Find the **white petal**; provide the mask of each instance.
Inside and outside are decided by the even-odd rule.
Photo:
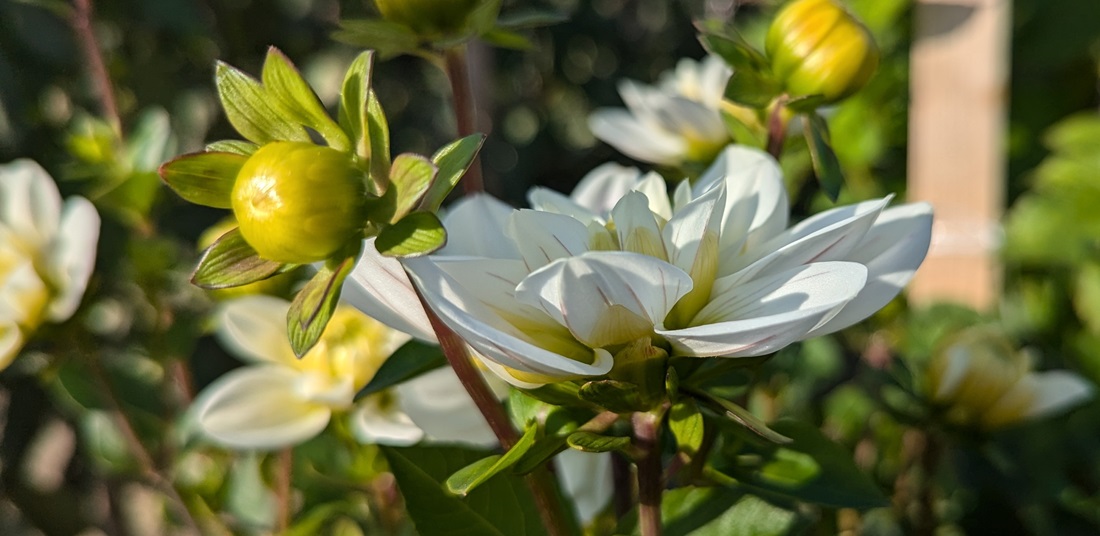
[[[57,230],[61,207],[61,198],[53,179],[40,165],[30,159],[21,159],[0,167],[0,222],[8,227],[31,246],[40,247],[48,243],[53,237]]]
[[[1055,370],[1031,375],[1035,378],[1035,399],[1025,416],[1031,418],[1036,418],[1050,415],[1066,410],[1091,398],[1094,389],[1092,384],[1077,374],[1067,371]]]
[[[287,315],[290,304],[284,299],[263,295],[251,295],[225,302],[217,314],[217,336],[220,343],[232,354],[238,358],[257,363],[271,363],[293,366],[296,359],[290,346],[287,330]]]
[[[365,241],[362,253],[357,263],[343,285],[341,299],[373,318],[394,329],[408,334],[425,341],[436,342],[435,334],[404,268],[397,259],[380,255],[375,246],[375,237]]]
[[[572,199],[558,192],[542,187],[534,187],[528,193],[528,199],[532,209],[566,215],[576,219],[586,224],[591,222],[603,220],[603,214],[589,209],[579,204]]]
[[[829,262],[811,264],[734,287],[726,286],[716,282],[712,301],[692,321],[693,327],[679,330],[658,330],[657,333],[667,338],[679,354],[697,356],[756,356],[776,351],[800,338],[833,315],[863,287],[867,270],[857,263]]]
[[[723,184],[711,189],[682,208],[664,227],[663,236],[671,263],[691,274],[700,254],[710,254],[703,247],[709,233],[716,241],[718,238],[719,226],[723,215],[720,209],[725,204],[725,189]]]
[[[424,432],[406,414],[401,411],[396,403],[382,404],[386,401],[384,396],[374,396],[360,402],[353,413],[350,421],[353,434],[358,441],[365,444],[378,444],[394,446],[406,446],[416,444],[424,437]]]
[[[623,166],[613,162],[608,162],[595,168],[585,175],[576,186],[571,194],[571,199],[579,205],[597,214],[606,215],[620,198],[638,183],[641,173],[636,168]]]
[[[610,453],[590,453],[567,449],[554,458],[558,476],[565,495],[570,499],[581,525],[586,525],[609,504],[614,492],[614,486]]]
[[[649,202],[649,209],[655,214],[659,216],[666,221],[672,218],[673,214],[668,192],[668,186],[664,178],[657,173],[651,171],[642,177],[632,189],[645,195]]]
[[[556,338],[548,340],[545,333],[533,332],[528,325],[522,330],[511,324],[485,305],[436,265],[431,258],[410,259],[407,264],[414,281],[422,290],[433,311],[453,330],[485,358],[518,371],[564,379],[603,375],[609,371],[613,363],[612,357],[605,351],[587,349],[578,343]],[[540,345],[555,346],[552,351]],[[591,365],[581,361],[591,360]],[[545,326],[552,331],[554,326]]]
[[[194,403],[199,425],[205,434],[218,442],[235,448],[252,449],[275,449],[300,443],[320,433],[328,423],[332,412],[328,407],[299,399],[295,396],[295,386],[299,376],[293,371],[282,366],[260,365],[234,370],[210,384]]]
[[[14,359],[22,348],[24,341],[22,333],[19,327],[11,322],[0,325],[0,371],[4,370]]]
[[[421,375],[410,381],[400,384],[395,388],[400,407],[419,428],[423,430],[429,440],[483,447],[497,446],[498,440],[451,367],[443,367]]]
[[[444,255],[468,255],[495,258],[519,258],[518,252],[503,231],[514,208],[487,194],[476,194],[464,197],[451,206],[442,220],[448,232],[447,245],[436,254]]]
[[[699,64],[698,72],[699,82],[699,94],[697,100],[712,108],[717,109],[721,104],[729,78],[732,74],[732,70],[723,59],[715,55],[708,55]]]
[[[47,284],[41,278],[29,257],[16,257],[6,269],[7,271],[0,280],[0,323],[6,324],[12,323],[25,327],[37,327],[42,319],[41,315],[47,304],[49,290]],[[0,255],[5,253],[0,250]]]
[[[640,161],[664,165],[676,165],[682,160],[687,148],[685,140],[674,134],[663,130],[658,126],[642,122],[626,111],[619,109],[599,109],[589,114],[588,125],[594,135],[626,155]]]
[[[639,192],[630,192],[622,198],[612,211],[612,215],[621,250],[647,255],[663,260],[668,260],[668,255],[662,237],[662,231],[649,206],[647,196]]]
[[[529,270],[535,270],[557,259],[581,254],[588,249],[589,234],[586,225],[567,215],[531,210],[519,210],[512,213],[506,229],[506,234],[513,240]]]
[[[61,218],[59,231],[50,245],[49,258],[49,276],[57,294],[50,304],[47,316],[51,321],[58,322],[68,319],[75,312],[81,301],[94,268],[100,227],[100,218],[93,205],[82,197],[71,197],[66,202]]]
[[[449,277],[468,295],[514,324],[520,321],[531,324],[551,321],[539,309],[522,304],[516,300],[516,288],[530,272],[523,261],[515,260],[435,256],[431,258],[435,266]]]
[[[864,264],[868,269],[868,283],[856,298],[851,301],[838,315],[814,332],[811,336],[832,333],[861,321],[882,308],[898,295],[912,278],[926,256],[931,239],[932,207],[926,203],[915,203],[891,208],[884,211],[854,250],[846,255],[844,259]]]
[[[626,252],[591,252],[580,256],[560,259],[529,275],[516,287],[516,297],[519,301],[541,309],[561,324],[566,326],[577,339],[594,348],[623,343],[645,335],[656,325],[660,323],[680,298],[692,289],[692,282],[687,273],[668,263],[652,257]]]

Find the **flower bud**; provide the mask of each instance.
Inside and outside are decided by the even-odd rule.
[[[358,239],[363,225],[366,189],[363,175],[349,155],[331,148],[300,142],[273,142],[262,147],[251,156],[238,173],[232,192],[232,208],[244,238],[262,258],[278,262],[303,264],[324,260],[352,241]]]
[[[880,54],[871,35],[864,25],[834,0],[795,0],[782,9],[771,24],[766,37],[765,47],[774,73],[792,97],[822,95],[826,102],[834,102],[853,94],[865,85],[877,67]]]
[[[448,34],[460,31],[465,26],[469,14],[484,0],[374,0],[383,18],[389,21],[406,25],[421,34],[429,35]]]
[[[298,270],[290,270],[255,282],[233,287],[206,290],[207,295],[216,300],[224,301],[251,295],[258,295],[283,296],[289,294],[293,285],[299,277]],[[238,222],[230,215],[205,230],[198,238],[197,243],[200,249],[205,249],[213,244],[226,233],[238,227]]]

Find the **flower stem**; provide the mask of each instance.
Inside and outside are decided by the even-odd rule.
[[[510,449],[519,440],[519,434],[512,426],[504,409],[472,362],[462,339],[443,323],[426,302],[420,289],[415,289],[447,360],[505,450]],[[549,536],[568,536],[571,532],[553,475],[544,466],[525,475],[524,480],[532,494],[542,522]]]
[[[660,536],[662,532],[661,515],[661,499],[663,487],[659,435],[661,416],[659,412],[634,413],[632,420],[636,446],[644,451],[643,457],[636,461],[638,486],[639,511],[639,527],[641,536]]]
[[[121,121],[114,95],[113,87],[92,27],[92,0],[74,0],[74,8],[72,15],[71,24],[76,36],[85,60],[85,65],[98,97],[104,118],[118,136],[122,136]]]
[[[473,134],[478,131],[477,124],[477,107],[470,78],[468,56],[465,44],[448,49],[445,53],[445,71],[452,87],[453,107],[459,136],[463,137]],[[484,184],[479,155],[474,157],[462,181],[465,194],[469,194],[484,191]]]
[[[276,521],[277,533],[282,534],[290,526],[291,512],[290,502],[291,498],[291,484],[293,468],[293,447],[287,447],[278,452],[275,486],[277,501],[277,516]]]
[[[785,107],[787,100],[786,96],[780,96],[772,103],[768,114],[767,129],[768,133],[767,146],[767,152],[778,161],[782,153],[789,119],[786,112]]]

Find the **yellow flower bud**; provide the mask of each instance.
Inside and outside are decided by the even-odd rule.
[[[793,97],[822,95],[827,102],[834,102],[853,94],[865,85],[878,65],[879,51],[870,33],[864,25],[834,0],[795,0],[782,9],[771,24],[766,37],[765,47],[773,72],[784,85],[784,89]]]
[[[387,20],[409,26],[420,34],[431,35],[455,33],[464,27],[470,13],[484,0],[375,0],[376,5],[383,17]]]
[[[331,148],[300,142],[273,142],[262,147],[251,156],[239,172],[231,194],[232,208],[244,238],[263,258],[278,262],[303,264],[327,259],[350,242],[359,238],[363,224],[366,191],[364,175],[349,155]]]

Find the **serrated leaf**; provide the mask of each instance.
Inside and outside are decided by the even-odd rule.
[[[204,252],[190,281],[197,286],[207,289],[222,289],[244,285],[265,279],[274,275],[284,268],[284,264],[261,258],[247,242],[241,234],[239,228],[235,228],[223,235]]]
[[[578,394],[583,399],[611,411],[619,413],[629,413],[637,411],[645,411],[649,408],[639,388],[635,385],[629,383],[613,380],[588,381],[580,387]]]
[[[355,19],[340,21],[340,29],[331,34],[333,39],[348,44],[376,51],[382,59],[388,59],[398,55],[415,53],[419,49],[420,37],[415,31],[405,25],[380,19]]]
[[[454,189],[476,157],[485,140],[485,134],[474,134],[455,141],[438,150],[432,157],[432,162],[439,168],[435,179],[420,205],[419,209],[433,212],[437,211],[451,191]]]
[[[677,442],[678,449],[691,457],[695,456],[702,443],[704,434],[704,419],[695,402],[689,398],[682,398],[671,406],[668,416],[668,421],[670,429]]]
[[[382,181],[388,179],[390,166],[390,142],[388,122],[381,105],[374,91],[370,90],[366,109],[368,133],[370,148],[370,175],[376,181]]]
[[[692,391],[692,394],[697,396],[714,411],[729,418],[751,432],[773,443],[780,444],[790,443],[791,439],[784,436],[772,430],[761,420],[746,409],[730,401],[710,395],[701,391]]]
[[[158,173],[163,181],[182,198],[192,203],[217,208],[231,208],[231,194],[237,175],[247,160],[245,156],[227,152],[204,152],[184,155],[169,161],[160,166]]]
[[[831,201],[836,202],[843,182],[843,177],[838,160],[830,144],[828,127],[823,117],[816,113],[803,116],[804,126],[803,130],[808,144],[815,174],[823,191]]]
[[[347,70],[341,89],[338,117],[339,123],[343,129],[351,134],[355,153],[362,159],[367,160],[371,157],[370,135],[368,122],[367,107],[369,99],[374,57],[374,51],[369,50],[358,55]]]
[[[445,483],[447,490],[452,494],[463,497],[494,476],[516,464],[528,451],[534,445],[538,431],[538,425],[533,423],[526,426],[524,434],[517,441],[505,454],[490,456],[467,466],[448,477]]]
[[[584,431],[578,431],[568,435],[566,439],[567,444],[573,449],[591,453],[599,453],[617,451],[626,448],[632,443],[630,437],[616,436],[610,436]]]
[[[269,47],[261,75],[263,85],[267,92],[280,106],[283,113],[297,122],[318,132],[332,148],[342,151],[349,150],[350,144],[347,135],[333,119],[329,116],[320,100],[289,59],[275,47]]]
[[[324,331],[338,302],[341,286],[355,264],[355,255],[335,263],[327,261],[296,295],[290,306],[287,317],[287,325],[291,346],[297,356],[301,357],[316,344]]]
[[[399,221],[387,227],[380,232],[375,242],[376,248],[382,255],[392,257],[415,257],[429,254],[444,246],[446,242],[446,232],[441,222],[436,215],[430,212],[414,212],[407,215]]]
[[[223,152],[237,154],[245,156],[250,156],[259,149],[259,146],[251,142],[240,140],[221,140],[209,143],[205,147],[205,152]]]
[[[514,32],[497,27],[489,30],[480,35],[479,38],[486,43],[496,47],[514,50],[530,50],[534,46],[529,39],[524,36]]]
[[[446,492],[440,483],[455,471],[485,456],[485,452],[453,447],[417,447],[403,448],[381,447],[403,495],[409,516],[420,536],[536,536],[546,534],[530,494],[519,478],[509,474],[502,474],[474,490],[465,498],[458,498]]]
[[[783,419],[772,425],[775,430],[792,439],[789,444],[760,451],[760,462],[748,466],[732,464],[719,470],[733,477],[736,483],[726,483],[740,489],[758,489],[781,494],[807,502],[835,507],[870,508],[888,505],[888,500],[871,479],[856,466],[850,452],[827,438],[815,426],[789,419]]]
[[[446,365],[446,359],[438,346],[417,341],[411,340],[400,347],[385,361],[366,386],[356,395],[357,399],[382,391],[440,367]]]
[[[438,167],[425,157],[409,153],[405,153],[397,156],[391,165],[389,178],[391,189],[396,191],[394,202],[396,207],[390,223],[398,221],[411,211],[418,207],[436,179],[438,171]]]
[[[511,11],[498,17],[496,23],[497,27],[512,30],[543,27],[562,23],[569,20],[569,16],[563,13],[538,9],[526,8]]]
[[[217,62],[215,80],[219,97],[229,121],[240,134],[250,141],[261,145],[273,141],[311,141],[309,135],[301,125],[282,117],[279,104],[258,81],[226,63]]]

